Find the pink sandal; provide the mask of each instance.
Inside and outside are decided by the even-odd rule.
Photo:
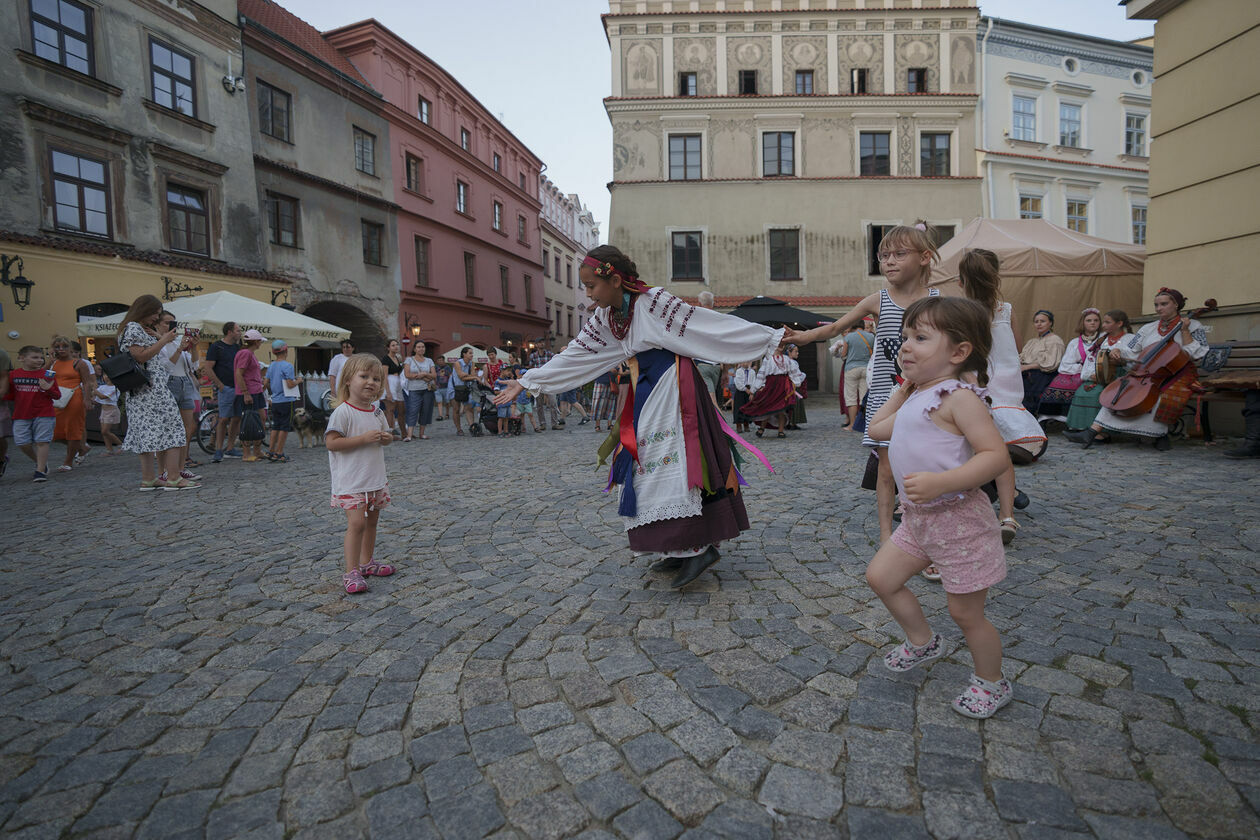
[[[1001,708],[1013,700],[1013,688],[1009,681],[1005,679],[995,682],[986,681],[973,674],[967,688],[951,703],[954,710],[963,715],[975,719],[986,719],[991,717]]]
[[[360,566],[358,570],[363,576],[378,576],[383,577],[392,575],[396,571],[395,567],[389,564],[380,563],[372,559],[366,564]]]
[[[343,582],[346,594],[355,594],[367,591],[367,584],[358,568],[348,573],[343,574]]]

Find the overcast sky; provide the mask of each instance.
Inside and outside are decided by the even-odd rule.
[[[461,3],[407,0],[278,0],[285,7],[322,31],[372,17],[383,23],[453,75],[541,159],[548,165],[545,174],[565,193],[577,193],[599,221],[602,237],[607,238],[609,197],[606,185],[612,176],[611,129],[601,100],[610,93],[610,55],[599,16],[609,8],[602,0],[467,0]],[[1116,0],[989,0],[980,5],[983,14],[1120,40],[1131,40],[1152,34],[1150,21],[1127,21]]]

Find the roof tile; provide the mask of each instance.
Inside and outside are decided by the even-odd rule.
[[[354,80],[370,87],[366,80],[346,57],[328,42],[318,30],[272,0],[238,0],[238,12],[286,41],[312,55]]]

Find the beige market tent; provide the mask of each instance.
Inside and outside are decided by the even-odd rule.
[[[1144,246],[1115,242],[1061,228],[1044,220],[1009,220],[975,219],[940,248],[940,261],[933,271],[930,284],[946,284],[945,293],[958,293],[958,264],[968,249],[983,248],[995,252],[1001,261],[1002,298],[1012,304],[1017,335],[1031,337],[1031,317],[1036,310],[1047,309],[1056,314],[1055,331],[1066,340],[1074,336],[1081,309],[1092,306],[1104,311],[1119,308],[1134,316],[1143,311],[1142,280],[1145,252]]]
[[[450,364],[459,361],[465,349],[473,349],[473,364],[483,364],[488,362],[488,357],[485,350],[478,348],[471,344],[465,343],[446,351],[442,355],[442,359]]]
[[[200,330],[203,342],[221,339],[224,322],[235,321],[243,330],[254,329],[260,330],[267,340],[282,339],[293,346],[302,347],[318,341],[338,342],[350,336],[349,330],[280,307],[224,291],[173,300],[163,305],[178,319],[180,325]],[[99,318],[84,319],[76,324],[77,335],[85,337],[112,338],[117,334],[124,312]]]

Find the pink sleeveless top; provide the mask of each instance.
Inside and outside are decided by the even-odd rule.
[[[902,503],[911,504],[905,496],[903,481],[905,475],[918,472],[942,472],[961,466],[973,456],[974,451],[964,436],[951,434],[937,426],[930,417],[931,412],[939,407],[944,396],[960,388],[971,390],[983,399],[987,392],[977,386],[951,379],[939,383],[926,390],[915,391],[897,411],[889,447],[890,464]],[[930,505],[961,498],[964,493],[958,492],[939,497],[926,504]]]

